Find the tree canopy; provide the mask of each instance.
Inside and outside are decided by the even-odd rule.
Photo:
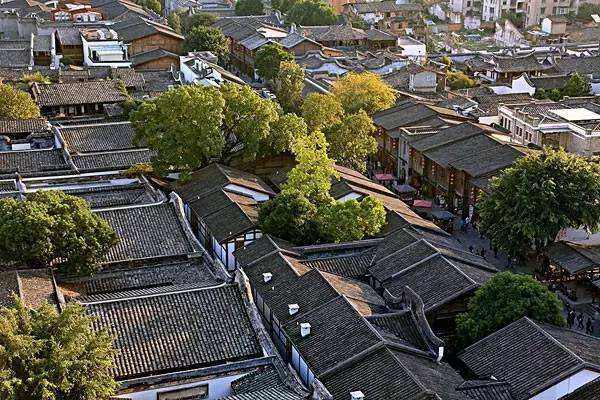
[[[28,119],[35,118],[40,116],[40,112],[39,108],[30,95],[7,84],[0,84],[0,118],[5,119]]]
[[[286,20],[287,22],[305,26],[315,26],[332,25],[336,23],[338,19],[333,8],[328,4],[320,0],[298,0],[289,7]]]
[[[28,265],[33,267],[56,266],[67,273],[80,274],[88,274],[96,271],[103,257],[112,245],[118,243],[117,235],[107,222],[91,211],[87,202],[80,198],[56,191],[40,191],[29,195],[25,201],[20,201],[10,198],[0,200],[0,259],[6,262]]]
[[[565,325],[562,303],[555,294],[551,292],[543,285],[532,277],[527,275],[519,275],[508,272],[503,272],[495,275],[484,285],[476,291],[469,303],[467,313],[459,315],[457,319],[457,336],[459,344],[463,348],[480,339],[523,317],[528,317],[540,322],[561,326]]]
[[[186,35],[195,27],[206,27],[210,26],[216,22],[217,18],[214,14],[204,12],[200,12],[190,15],[185,15],[181,17],[181,22],[182,34]]]
[[[212,159],[220,156],[225,145],[225,140],[220,129],[223,119],[224,100],[218,89],[199,86],[182,86],[175,89],[169,90],[153,100],[142,103],[140,107],[132,113],[131,119],[136,131],[136,140],[147,143],[149,147],[157,152],[152,161],[154,169],[159,173],[164,173],[172,167],[179,170],[190,171],[205,165]]]
[[[362,109],[370,115],[393,106],[396,99],[396,95],[393,89],[382,80],[380,76],[369,72],[362,73],[350,73],[345,75],[334,83],[332,92],[338,98],[346,112],[352,114],[357,112]]]
[[[188,32],[184,42],[184,48],[186,52],[199,51],[210,51],[222,60],[229,52],[229,48],[228,41],[223,34],[220,29],[211,27],[201,26],[195,26]]]
[[[455,72],[449,70],[446,74],[448,86],[453,90],[470,88],[475,86],[476,82],[464,73],[459,71]]]
[[[180,14],[177,12],[171,12],[168,17],[168,25],[176,32],[180,34],[182,33],[182,23]]]
[[[318,129],[323,131],[329,144],[328,151],[329,156],[335,160],[340,165],[363,172],[366,168],[365,162],[368,155],[375,153],[377,149],[377,143],[372,134],[375,129],[372,119],[362,109],[353,114],[346,114],[340,102],[331,94],[326,95],[322,94],[312,93],[305,100],[302,106],[302,114],[310,130]]]
[[[270,44],[261,47],[256,54],[254,65],[257,71],[258,75],[267,80],[272,80],[278,76],[281,62],[286,60],[290,62],[294,60],[293,56],[287,52],[278,44]]]
[[[292,112],[297,111],[302,100],[302,92],[304,85],[304,79],[305,75],[303,70],[299,65],[292,61],[284,61],[280,63],[280,68],[277,76],[275,79],[275,93],[278,101],[282,108],[287,112]]]
[[[296,137],[291,149],[296,157],[297,165],[291,170],[280,194],[262,206],[259,213],[259,223],[263,232],[274,235],[297,244],[309,244],[346,241],[362,239],[366,235],[373,235],[379,232],[385,223],[386,212],[379,200],[368,197],[361,201],[351,200],[344,202],[336,202],[329,193],[332,181],[338,177],[333,165],[333,161],[327,156],[327,142],[323,133],[315,129],[312,133]]]
[[[235,4],[235,14],[239,16],[258,15],[264,15],[264,9],[263,4],[261,0],[237,0]]]
[[[118,386],[114,379],[111,371],[115,352],[112,345],[112,338],[104,331],[93,331],[91,317],[87,316],[82,306],[75,303],[69,303],[60,314],[52,306],[45,304],[36,310],[27,309],[19,299],[15,307],[0,309],[0,324],[2,331],[0,338],[0,398],[18,400],[56,400],[67,399],[90,400],[106,400],[115,394]]]
[[[588,160],[580,156],[569,154],[562,150],[554,150],[547,148],[541,152],[522,158],[491,182],[490,193],[482,198],[478,205],[481,229],[487,234],[494,246],[513,256],[523,256],[532,251],[539,253],[544,251],[554,240],[561,229],[572,227],[577,228],[584,225],[592,229],[598,226],[600,219],[600,164]]]
[[[569,79],[565,85],[562,91],[563,96],[577,97],[584,96],[588,96],[591,91],[591,85],[588,78],[583,76],[576,71]]]
[[[212,160],[219,159],[223,162],[228,162],[234,151],[244,157],[253,158],[283,151],[288,149],[293,135],[305,133],[306,128],[300,118],[284,114],[276,102],[262,98],[247,85],[223,84],[220,89],[200,86],[182,86],[164,93],[156,99],[145,102],[130,116],[136,131],[136,140],[145,143],[157,152],[152,162],[156,173],[163,174],[172,169],[184,172],[190,172],[207,164]]]
[[[136,3],[143,7],[156,13],[160,15],[162,11],[162,6],[159,0],[137,0]]]

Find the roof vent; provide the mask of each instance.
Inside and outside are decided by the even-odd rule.
[[[300,326],[300,333],[302,337],[305,337],[309,335],[311,330],[311,326],[310,323],[301,323]]]
[[[352,391],[354,392],[350,392],[350,396],[351,400],[364,400],[365,396],[362,391]]]
[[[288,304],[289,314],[289,315],[293,315],[297,313],[299,310],[299,305],[297,304]]]
[[[271,274],[273,273],[265,272],[267,273],[263,273],[263,279],[265,283],[271,281],[273,275]]]

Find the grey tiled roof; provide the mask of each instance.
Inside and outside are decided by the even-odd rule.
[[[568,374],[572,374],[584,368],[589,368],[600,371],[600,339],[571,330],[539,324],[527,318],[521,318],[470,346],[458,355],[468,368],[479,377],[484,379],[493,376],[497,379],[508,382],[511,386],[517,400],[529,399],[536,394],[554,384],[555,380]]]
[[[137,147],[133,144],[134,130],[130,122],[122,123],[117,123],[71,126],[60,128],[61,134],[70,152],[76,152],[76,153],[130,149]]]
[[[142,17],[137,16],[121,21],[117,22],[111,27],[117,32],[120,39],[127,43],[155,34],[160,34],[169,36],[183,41],[183,36],[179,35],[168,26],[147,19]]]
[[[150,192],[146,185],[139,183],[133,183],[135,184],[119,185],[104,187],[90,187],[82,189],[71,189],[63,190],[68,194],[80,197],[89,203],[91,208],[104,208],[140,204],[148,204],[157,201],[156,196]]]
[[[99,80],[97,81],[76,82],[68,83],[55,83],[47,85],[35,85],[32,90],[34,99],[40,107],[61,106],[102,103],[112,103],[125,101],[127,96],[118,89],[118,82],[114,80]]]
[[[72,155],[73,162],[78,169],[83,172],[88,171],[104,171],[111,170],[126,169],[134,165],[141,163],[150,163],[154,154],[151,150],[145,149],[134,149],[130,150],[96,153],[90,153],[76,154]]]
[[[172,203],[168,202],[154,205],[126,207],[95,211],[100,217],[107,220],[116,232],[120,239],[119,243],[110,249],[105,258],[105,262],[120,262],[139,259],[145,259],[178,256],[189,254],[197,250],[195,243],[188,237],[183,225],[182,218]]]
[[[31,59],[30,52],[30,48],[20,48],[16,49],[0,49],[0,67],[25,67],[30,65]]]
[[[10,120],[0,119],[0,135],[14,136],[18,136],[27,135],[31,133],[44,132],[49,130],[50,128],[47,120],[43,118],[33,118],[35,119],[19,120]]]
[[[229,362],[262,357],[262,351],[245,309],[240,292],[236,284],[223,286],[112,301],[85,304],[87,313],[98,318],[93,324],[96,329],[107,328],[115,337],[115,346],[118,350],[114,370],[117,379],[140,377],[168,372],[181,371],[208,366],[221,365]]]
[[[423,301],[426,311],[432,310],[464,294],[468,293],[477,289],[482,283],[474,280],[468,275],[464,273],[456,263],[440,255],[438,255],[406,269],[401,272],[383,286],[398,298],[404,290],[404,287],[407,286],[417,293]],[[493,276],[492,272],[481,272],[489,279]]]
[[[516,400],[512,394],[512,390],[509,383],[492,380],[470,380],[463,383],[456,389],[466,394],[470,399],[477,400]]]
[[[351,278],[361,278],[367,274],[372,255],[370,252],[366,252],[356,255],[352,255],[333,257],[329,257],[317,258],[303,261],[304,264],[312,268],[315,268],[325,272]]]
[[[136,268],[116,269],[109,269],[90,277],[65,279],[59,283],[66,296],[75,298],[80,302],[92,302],[132,297],[136,297],[143,294],[156,293],[179,290],[184,287],[192,287],[211,286],[220,283],[205,265],[202,257],[189,260],[181,261],[166,261],[162,263],[149,263]]]
[[[347,300],[343,297],[337,297],[331,301],[302,315],[295,320],[283,326],[294,345],[311,368],[314,374],[318,376],[349,358],[366,350],[380,342],[381,337],[375,333]],[[311,334],[301,338],[300,331],[300,323],[311,323]]]
[[[273,388],[268,388],[257,391],[228,396],[220,399],[223,400],[302,400],[303,398],[299,395],[287,389],[280,387],[275,387]]]
[[[70,168],[66,162],[63,153],[61,149],[52,149],[48,150],[38,150],[16,151],[0,152],[0,175],[11,174],[17,172],[23,175],[27,176],[39,173],[44,173],[69,170]]]
[[[131,56],[131,60],[134,67],[137,67],[149,62],[165,57],[168,57],[176,59],[178,63],[179,57],[178,55],[163,49],[156,49],[145,52],[136,54]]]
[[[565,242],[557,242],[550,246],[549,251],[548,251],[551,262],[557,265],[572,274],[591,269],[596,268],[600,265],[600,246],[590,247],[580,246]]]
[[[534,54],[527,54],[529,55],[509,56],[493,56],[494,69],[499,72],[510,72],[515,73],[533,71],[542,71],[550,68],[544,65],[539,62]]]
[[[17,191],[16,181],[13,179],[9,179],[7,180],[0,180],[0,193],[4,193]]]
[[[174,188],[184,201],[191,201],[201,195],[222,187],[227,184],[231,183],[264,193],[269,194],[274,194],[273,190],[257,176],[250,173],[232,168],[221,164],[214,163],[193,173],[190,179],[184,184]]]
[[[596,56],[572,57],[564,57],[556,61],[557,68],[563,73],[568,74],[572,74],[576,72],[586,75],[600,75],[600,55],[594,55]]]

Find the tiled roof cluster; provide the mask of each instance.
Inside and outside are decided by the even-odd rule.
[[[425,319],[422,306],[417,297],[407,308],[400,310],[380,296],[366,284],[354,279],[327,273],[308,265],[318,258],[316,251],[331,257],[337,250],[341,257],[352,257],[351,246],[338,245],[291,247],[268,236],[264,236],[235,254],[256,293],[277,319],[288,340],[335,399],[349,398],[350,392],[360,390],[371,399],[418,399],[426,393],[434,393],[444,399],[468,399],[454,389],[463,381],[449,365],[435,361],[441,341],[434,336]],[[304,337],[300,332],[300,323],[310,323],[310,333]],[[373,249],[373,245],[356,253],[360,258]],[[289,311],[289,304],[296,304],[299,308],[294,314]],[[265,282],[264,273],[271,273],[270,280]]]
[[[174,31],[168,26],[158,22],[153,21],[143,17],[136,16],[131,18],[119,21],[110,27],[117,32],[120,39],[126,43],[130,43],[135,40],[150,36],[158,33],[169,36],[175,39],[183,41],[184,37]]]
[[[32,133],[38,133],[50,131],[50,126],[47,120],[43,118],[35,118],[33,119],[20,120],[8,119],[0,119],[0,135],[13,136],[27,136]]]
[[[299,28],[304,35],[318,42],[348,42],[359,41],[394,41],[398,38],[390,33],[374,28],[368,30],[364,30],[352,27],[352,25],[348,23],[344,24],[323,26],[303,26]]]
[[[567,242],[556,242],[548,249],[548,254],[552,263],[569,272],[569,274],[575,274],[595,269],[600,267],[600,247],[596,246],[587,246],[579,245]]]

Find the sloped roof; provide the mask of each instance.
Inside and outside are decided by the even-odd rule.
[[[94,329],[108,329],[115,337],[115,346],[118,350],[115,362],[114,373],[118,379],[122,379],[152,375],[168,372],[188,370],[208,366],[221,365],[229,362],[262,357],[262,351],[245,309],[241,295],[236,285],[221,286],[110,301],[84,304],[87,313],[97,318],[94,322]]]
[[[117,32],[120,39],[127,43],[155,34],[160,34],[169,36],[176,39],[183,40],[184,37],[172,30],[169,26],[158,23],[142,17],[133,17],[116,23],[111,27]]]
[[[163,49],[155,49],[141,53],[138,53],[131,56],[132,65],[135,67],[139,67],[147,63],[166,57],[172,58],[177,60],[177,64],[179,61],[179,57],[178,55]]]
[[[563,378],[585,368],[600,371],[600,354],[597,350],[600,346],[600,339],[571,330],[538,323],[524,317],[499,330],[468,347],[457,356],[480,378],[494,377],[510,384],[517,400],[527,399],[556,383],[556,379]]]
[[[126,95],[119,90],[118,82],[113,80],[100,80],[96,81],[77,82],[67,83],[55,83],[47,85],[42,85],[34,84],[33,89],[33,98],[40,107],[61,106],[103,103],[112,103],[121,102],[127,100]]]
[[[120,240],[118,244],[110,248],[105,258],[104,263],[111,263],[145,259],[154,259],[177,256],[185,256],[197,251],[197,247],[184,228],[183,218],[172,202],[151,205],[134,206],[94,211],[101,217],[108,221],[118,235]]]
[[[27,135],[31,133],[45,132],[50,130],[50,126],[48,122],[45,118],[34,118],[32,119],[21,120],[5,119],[0,119],[0,135],[17,136]]]
[[[29,176],[35,174],[42,174],[60,171],[65,171],[70,170],[70,166],[66,162],[62,149],[36,150],[16,151],[0,152],[0,175],[11,174],[17,172],[24,176]]]
[[[150,163],[154,154],[151,150],[145,149],[133,149],[129,150],[124,150],[100,152],[73,154],[72,157],[73,162],[77,169],[82,172],[103,171],[126,169],[134,165],[142,163]]]
[[[574,274],[591,269],[596,268],[600,265],[600,246],[591,247],[581,246],[575,244],[564,242],[558,242],[549,247],[548,252],[551,262],[568,271],[569,273]]]
[[[68,126],[60,128],[61,134],[70,152],[76,152],[74,153],[129,149],[138,147],[133,144],[134,130],[132,124],[127,122],[125,123],[120,123],[80,125]]]
[[[574,391],[560,398],[559,400],[586,400],[600,398],[600,378],[596,378],[596,379],[580,387]]]

